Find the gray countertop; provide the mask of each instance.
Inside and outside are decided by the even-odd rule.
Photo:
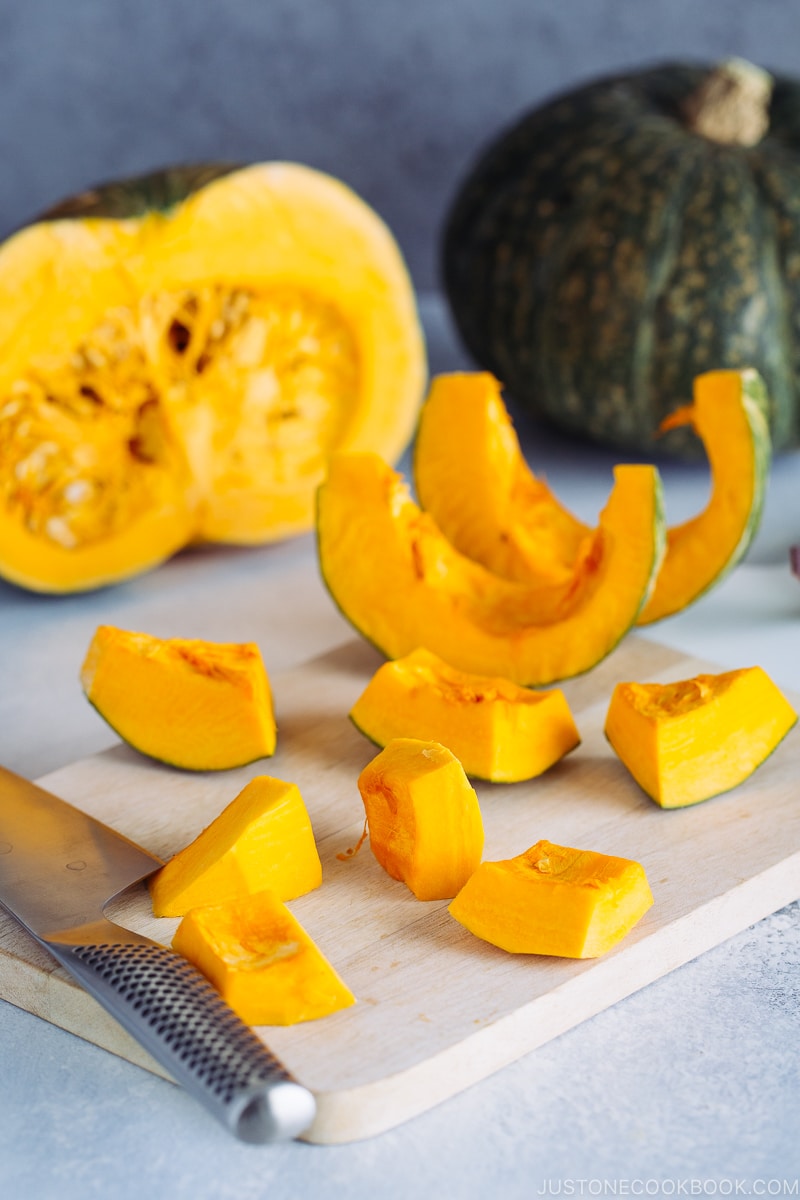
[[[5,1002],[0,1002],[3,1086],[0,1090],[0,1196],[94,1200],[158,1195],[226,1200],[344,1197],[599,1195],[796,1195],[800,1170],[800,1083],[797,1054],[800,969],[800,905],[794,903],[428,1113],[372,1140],[334,1148],[301,1144],[251,1148],[235,1142],[176,1087]],[[258,641],[273,672],[351,635],[318,578],[311,535],[280,545],[249,550],[195,550],[128,584],[86,596],[43,598],[0,585],[0,762],[33,778],[112,744],[114,736],[83,698],[76,676],[91,634],[101,621],[158,634]],[[795,453],[775,463],[762,530],[746,562],[694,607],[650,631],[653,637],[728,667],[759,662],[780,686],[800,692],[800,584],[788,571],[787,552],[794,533],[800,464]],[[549,432],[525,428],[524,445],[534,469],[544,469],[561,499],[587,518],[595,517],[608,491],[613,455],[563,441]],[[701,507],[709,489],[704,467],[664,466],[669,515],[672,522]],[[435,297],[422,303],[434,372],[466,366]]]

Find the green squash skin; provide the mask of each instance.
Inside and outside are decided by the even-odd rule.
[[[30,224],[67,219],[99,218],[124,219],[141,217],[152,211],[168,213],[192,194],[213,181],[241,169],[244,164],[206,162],[174,166],[139,175],[104,183],[62,201],[37,216]]]
[[[692,379],[708,369],[753,367],[764,377],[770,398],[769,423],[774,450],[800,445],[800,82],[775,78],[766,136],[756,146],[721,145],[687,129],[681,114],[685,100],[707,76],[710,66],[669,65],[604,79],[568,93],[525,115],[481,156],[457,192],[442,232],[442,279],[456,326],[474,361],[503,381],[511,405],[545,418],[565,432],[630,452],[690,458],[703,454],[698,437],[687,427],[658,437],[659,423],[674,409],[692,402]]]

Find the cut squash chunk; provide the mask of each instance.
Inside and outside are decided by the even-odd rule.
[[[660,478],[653,465],[616,467],[616,482],[599,523],[569,581],[534,585],[503,580],[454,550],[432,518],[415,504],[403,479],[376,454],[335,454],[318,498],[317,537],[321,574],[332,596],[348,620],[389,658],[400,658],[422,645],[460,671],[506,678],[520,684],[543,685],[587,671],[609,653],[632,625],[648,595],[663,555],[664,531]]]
[[[449,913],[476,936],[509,952],[579,958],[594,958],[606,953],[628,933],[654,902],[643,866],[631,860],[562,846],[542,840],[520,855],[508,860],[482,863],[449,906]]]
[[[544,772],[579,744],[580,736],[565,696],[559,688],[537,693],[505,679],[480,676],[458,671],[424,648],[419,648],[406,657],[381,665],[349,713],[352,722],[368,737],[382,747],[398,736],[441,742],[458,758],[467,775],[495,782],[512,782],[531,778]]]
[[[674,411],[662,424],[662,431],[690,424],[703,442],[709,460],[712,482],[711,496],[707,507],[693,519],[667,529],[667,552],[652,594],[636,623],[646,625],[681,611],[722,580],[747,551],[759,527],[771,461],[767,395],[763,381],[754,369],[710,371],[694,379],[694,404]]]
[[[148,885],[155,916],[182,916],[193,907],[219,903],[266,889],[273,890],[281,900],[291,900],[318,887],[322,881],[322,869],[309,816],[297,785],[268,776],[256,776],[209,826],[151,877]]]
[[[571,578],[582,547],[594,532],[563,507],[545,482],[533,474],[520,450],[518,438],[503,401],[499,382],[488,372],[465,372],[436,375],[421,411],[413,453],[414,486],[421,507],[431,514],[445,537],[460,552],[504,578],[526,582],[543,582]]]
[[[623,682],[616,685],[606,714],[605,733],[612,747],[642,789],[662,808],[678,808],[695,804],[740,785],[768,757],[798,720],[796,712],[760,666],[715,674],[701,674],[690,679],[666,684]]]
[[[95,632],[81,670],[81,682],[87,698],[118,735],[140,752],[174,766],[192,770],[221,770],[239,766],[275,753],[277,735],[270,684],[257,644],[213,643],[198,639],[163,639],[102,624]]]
[[[275,893],[267,890],[223,904],[194,908],[181,920],[171,945],[205,975],[235,1012],[249,1025],[288,1025],[320,1018],[354,1004],[356,998],[299,922]]]
[[[392,878],[403,881],[419,900],[449,899],[459,891],[481,860],[484,839],[483,824],[478,799],[457,758],[447,748],[435,742],[409,738],[394,739],[362,771],[357,782],[366,813],[371,849],[377,860]]]

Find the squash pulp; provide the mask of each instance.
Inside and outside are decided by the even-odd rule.
[[[521,687],[506,679],[478,676],[455,670],[425,648],[419,648],[406,657],[382,664],[350,711],[350,720],[368,737],[382,747],[398,736],[441,742],[457,757],[467,775],[499,783],[531,779],[548,769],[579,744],[580,737],[565,696],[559,688],[539,692]]]
[[[650,465],[616,467],[616,482],[599,524],[568,581],[529,585],[501,579],[453,549],[432,518],[414,503],[404,480],[376,454],[340,453],[332,457],[327,477],[318,494],[317,540],[321,574],[332,596],[351,623],[389,658],[400,658],[422,645],[460,671],[506,678],[522,685],[540,686],[587,671],[608,654],[631,627],[647,597],[663,554],[664,533],[660,478],[656,469]]]
[[[451,915],[475,935],[509,952],[592,959],[606,953],[626,935],[653,904],[653,897],[642,865],[631,860],[563,846],[542,840],[520,855],[508,860],[482,863],[448,908]]]
[[[332,449],[374,449],[392,460],[402,451],[413,429],[425,379],[424,348],[410,280],[393,236],[377,215],[342,183],[297,163],[267,163],[229,172],[208,182],[208,173],[174,172],[175,186],[155,188],[151,181],[128,181],[25,228],[0,247],[0,575],[30,589],[60,592],[97,587],[148,569],[191,542],[261,543],[304,531],[314,524],[314,494]]]
[[[667,684],[618,682],[610,700],[604,731],[612,748],[643,790],[662,808],[683,808],[730,790],[746,780],[772,752],[798,720],[796,712],[760,666],[711,675],[702,674],[690,679]]]
[[[81,683],[88,700],[122,739],[144,754],[174,766],[192,770],[225,770],[274,754],[277,736],[270,684],[258,646],[253,643],[213,643],[198,639],[163,639],[102,624],[95,632],[81,670]]]

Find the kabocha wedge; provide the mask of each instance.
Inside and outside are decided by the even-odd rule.
[[[320,1018],[354,1004],[356,998],[296,918],[274,893],[267,890],[223,904],[193,908],[182,920],[173,938],[172,947],[195,965],[205,975],[239,1016],[249,1025],[288,1025]]]
[[[220,903],[269,888],[282,900],[291,900],[318,887],[322,881],[322,869],[308,812],[297,785],[268,776],[257,776],[249,782],[227,807],[188,845],[175,854],[148,882],[155,916],[182,916],[193,907]]]
[[[362,770],[357,783],[364,804],[372,853],[391,877],[404,882],[419,900],[449,899],[455,895],[480,863],[484,841],[483,821],[477,797],[457,758],[445,747],[435,742],[409,738],[395,738]]]
[[[411,436],[426,379],[425,350],[411,283],[394,237],[374,211],[341,182],[295,163],[264,163],[236,170],[213,165],[169,170],[99,188],[66,203],[0,245],[0,575],[30,590],[67,593],[112,583],[152,567],[192,541],[258,543],[279,539],[313,527],[314,495],[329,453],[336,448],[370,449],[394,461]]]
[[[422,409],[414,451],[414,481],[421,504],[456,548],[500,577],[535,584],[572,575],[591,530],[567,512],[547,485],[532,474],[523,456],[496,379],[488,373],[459,373],[435,377]],[[694,403],[676,410],[663,422],[663,432],[690,425],[706,450],[711,474],[711,496],[705,509],[689,521],[667,528],[666,553],[648,601],[636,620],[643,626],[685,609],[722,579],[746,553],[759,527],[771,460],[767,394],[761,377],[752,368],[708,371],[694,379]]]
[[[430,515],[422,512],[411,498],[404,479],[376,454],[341,453],[333,456],[326,479],[318,493],[317,540],[321,574],[334,600],[351,623],[389,658],[400,658],[422,645],[457,669],[477,674],[503,677],[524,685],[542,685],[582,673],[604,658],[630,629],[648,595],[663,555],[664,529],[660,478],[654,466],[623,465],[615,469],[615,487],[570,579],[554,584],[527,585],[501,579],[453,549]]]
[[[751,544],[759,527],[771,462],[771,445],[768,421],[768,400],[762,379],[753,369],[712,371],[695,378],[693,404],[674,411],[663,423],[662,430],[691,426],[701,440],[709,460],[712,490],[708,506],[693,519],[667,529],[667,551],[653,593],[636,622],[643,626],[683,610],[720,581],[741,560]]]
[[[449,906],[449,914],[477,936],[509,952],[592,959],[606,953],[628,933],[654,902],[643,866],[631,860],[563,846],[542,840],[520,855],[508,860],[482,863]]]
[[[678,808],[696,804],[740,785],[765,761],[797,721],[797,713],[760,666],[713,674],[701,674],[689,679],[666,684],[623,682],[616,685],[610,701],[604,729],[610,745],[644,791],[662,808]]]
[[[594,531],[563,507],[547,484],[531,471],[522,453],[514,427],[503,400],[499,382],[488,371],[441,374],[433,379],[420,414],[413,452],[414,485],[421,507],[432,515],[442,533],[458,551],[504,578],[526,582],[556,582],[572,576],[581,550]]]
[[[122,739],[144,754],[174,766],[192,770],[225,770],[274,754],[277,735],[270,684],[258,645],[251,643],[214,643],[198,639],[164,639],[103,624],[96,630],[81,669],[81,684],[89,701]]]
[[[455,670],[429,651],[421,647],[401,659],[385,663],[377,671],[349,713],[352,722],[368,737],[382,747],[394,738],[407,737],[442,742],[458,759],[467,775],[495,782],[511,782],[529,779],[547,770],[578,745],[581,738],[562,690],[532,691],[505,679],[479,676]]]

